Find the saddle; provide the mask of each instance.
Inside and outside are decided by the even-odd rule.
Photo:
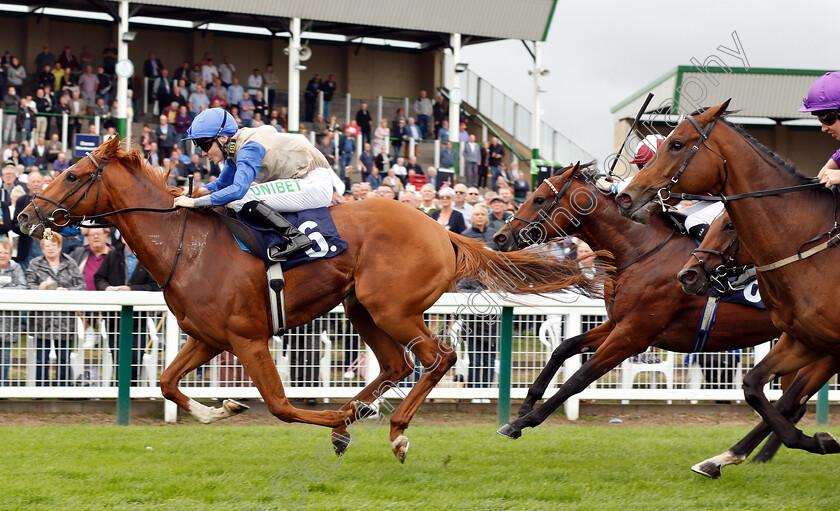
[[[328,209],[324,208],[284,214],[285,218],[313,240],[313,246],[310,250],[293,254],[288,259],[277,262],[268,257],[269,250],[273,247],[285,244],[285,238],[272,229],[252,224],[237,216],[233,210],[226,208],[213,208],[215,212],[243,250],[261,259],[266,267],[268,298],[271,310],[272,330],[275,335],[283,335],[286,329],[286,317],[284,299],[285,283],[283,273],[303,264],[325,258],[333,257],[343,252],[348,246],[347,242],[340,237]]]

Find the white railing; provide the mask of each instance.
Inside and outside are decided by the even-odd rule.
[[[131,398],[161,398],[157,382],[161,371],[170,363],[186,338],[167,309],[161,293],[4,290],[0,294],[0,351],[9,351],[8,377],[0,388],[0,398],[117,398],[115,336],[119,332],[118,315],[123,305],[134,306],[133,357]],[[425,314],[426,323],[456,348],[460,359],[428,397],[436,399],[498,399],[499,321],[495,316],[503,305],[513,307],[511,398],[521,400],[558,343],[600,324],[606,318],[603,302],[565,293],[542,297],[518,297],[518,303],[506,302],[491,294],[476,295],[447,293]],[[568,401],[565,412],[574,419],[580,399],[682,401],[744,399],[740,384],[743,374],[770,349],[768,344],[736,354],[707,354],[732,361],[728,368],[708,363],[701,369],[697,357],[651,349],[641,360],[626,361]],[[283,339],[269,339],[269,346],[290,398],[350,399],[379,372],[373,353],[361,343],[339,306],[328,314],[288,333]],[[192,398],[260,398],[259,393],[233,355],[225,353],[182,379],[181,388]],[[581,355],[569,359],[557,381],[566,380],[581,365]],[[175,406],[166,401],[166,420],[175,420]],[[772,400],[780,396],[778,385],[772,384],[767,392]],[[832,383],[830,399],[840,400],[838,386]],[[401,385],[410,386],[416,374]],[[556,386],[546,393],[546,398],[556,392]]]

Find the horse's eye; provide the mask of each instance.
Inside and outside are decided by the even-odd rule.
[[[539,205],[541,205],[545,203],[545,198],[543,197],[536,197],[534,200],[534,204]]]
[[[78,178],[76,174],[71,172],[72,173],[68,173],[66,180],[71,183],[75,182]]]
[[[684,146],[683,142],[677,141],[673,141],[670,145],[670,150],[674,151],[678,151],[682,149]]]
[[[734,226],[732,222],[727,222],[724,226],[724,230],[727,231],[732,231],[734,230]]]

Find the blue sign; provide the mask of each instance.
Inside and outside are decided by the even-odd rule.
[[[100,137],[97,135],[86,135],[76,134],[74,142],[74,157],[84,157],[87,153],[92,151],[100,145]]]

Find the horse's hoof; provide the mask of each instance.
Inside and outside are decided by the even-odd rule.
[[[819,443],[823,454],[827,454],[840,453],[840,445],[834,436],[827,432],[818,432],[813,436]]]
[[[497,430],[497,433],[502,436],[511,439],[517,439],[522,436],[521,430],[515,427],[510,423],[508,423]]]
[[[392,450],[400,463],[404,463],[406,458],[407,453],[410,443],[408,439],[403,435],[401,435],[391,442],[391,446]]]
[[[333,433],[332,438],[333,438],[332,442],[334,446],[334,449],[336,456],[341,457],[345,453],[347,449],[350,445],[352,440],[350,435],[346,433],[340,435]]]
[[[710,461],[705,461],[692,466],[691,469],[692,471],[698,474],[714,479],[720,478],[721,474],[721,465]]]
[[[356,419],[361,419],[370,417],[374,416],[379,412],[376,408],[361,401],[354,401],[355,409],[355,413]]]
[[[225,409],[233,415],[235,415],[247,411],[250,407],[231,399],[225,399],[222,403],[223,408]]]

